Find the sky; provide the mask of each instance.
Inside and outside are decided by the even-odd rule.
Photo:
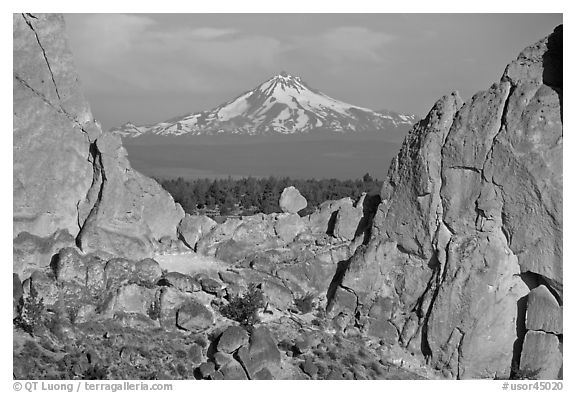
[[[107,129],[130,121],[137,124],[153,124],[176,116],[213,108],[255,87],[270,77],[283,71],[299,76],[310,86],[342,101],[376,110],[387,109],[424,116],[438,98],[456,89],[466,99],[499,79],[506,65],[525,47],[549,34],[563,20],[560,14],[370,14],[66,14],[67,31],[82,83],[96,119]]]

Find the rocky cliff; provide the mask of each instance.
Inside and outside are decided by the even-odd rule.
[[[465,102],[455,92],[438,100],[426,118],[415,125],[392,164],[380,196],[364,196],[359,200],[326,201],[310,216],[302,217],[295,213],[308,202],[296,190],[286,189],[283,205],[285,213],[244,217],[219,224],[205,217],[188,216],[157,183],[132,170],[118,136],[101,132],[81,92],[64,33],[63,17],[56,15],[14,15],[14,348],[14,376],[25,379],[174,379],[292,379],[481,378],[534,377],[547,380],[562,377],[563,308],[562,245],[562,27],[524,51],[508,66],[499,82]],[[246,307],[248,288],[256,288],[261,298],[254,307],[249,327],[234,313]],[[158,255],[185,244],[189,249],[179,255]],[[156,260],[142,257],[156,253]]]
[[[13,182],[14,204],[13,209],[14,237],[23,234],[39,243],[61,232],[68,232],[84,251],[100,249],[118,255],[148,255],[157,247],[159,238],[176,238],[176,227],[184,212],[158,184],[131,169],[118,137],[103,133],[92,115],[88,104],[83,95],[65,34],[63,16],[53,14],[15,14],[13,18],[13,45],[14,57],[13,80],[14,117],[13,140]]]
[[[329,306],[334,317],[343,316],[364,327],[386,323],[393,326],[400,343],[451,378],[483,378],[506,377],[518,369],[541,378],[557,378],[562,372],[562,149],[563,143],[562,110],[562,29],[561,25],[548,37],[526,48],[505,70],[499,82],[464,102],[456,92],[439,99],[425,119],[413,128],[391,166],[381,193],[382,201],[375,216],[370,241],[347,262],[337,280],[338,286]],[[389,305],[385,317],[373,317],[373,308],[384,301]],[[546,327],[544,321],[555,321]],[[537,313],[539,322],[532,322]]]

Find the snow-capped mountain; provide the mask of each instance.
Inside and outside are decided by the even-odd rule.
[[[306,134],[324,131],[343,133],[375,132],[380,133],[393,132],[398,128],[407,128],[416,121],[414,115],[401,114],[385,110],[379,112],[346,103],[332,98],[308,86],[298,77],[283,72],[269,79],[254,89],[246,92],[234,99],[211,110],[187,115],[174,119],[147,126],[139,126],[129,123],[111,130],[125,137],[137,137],[144,134],[171,135],[256,135],[279,134]]]

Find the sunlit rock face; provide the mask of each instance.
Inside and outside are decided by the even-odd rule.
[[[55,14],[15,14],[13,18],[14,62],[13,85],[14,110],[13,147],[13,203],[14,237],[23,231],[42,238],[48,238],[58,231],[64,230],[76,238],[78,244],[86,251],[98,249],[121,255],[141,256],[149,254],[158,248],[157,240],[166,237],[176,238],[176,227],[183,216],[183,211],[156,182],[133,171],[118,137],[103,133],[93,118],[88,103],[83,95],[66,36],[63,16]]]
[[[342,272],[332,303],[333,314],[349,315],[357,323],[371,324],[369,311],[374,302],[383,297],[390,301],[392,312],[388,319],[399,331],[401,344],[421,355],[450,378],[488,378],[510,376],[511,366],[526,365],[548,378],[558,378],[561,338],[557,327],[546,334],[558,336],[553,339],[543,339],[530,334],[527,342],[525,320],[527,295],[532,288],[543,284],[552,295],[556,311],[562,304],[562,166],[563,127],[562,120],[562,29],[561,25],[548,37],[525,49],[506,69],[499,82],[464,102],[456,92],[446,96],[436,103],[426,118],[415,125],[392,164],[381,193],[382,201],[374,220],[370,242],[356,253]],[[544,358],[539,365],[533,349],[549,345],[546,350],[554,360],[549,366]],[[339,300],[354,296],[348,308]]]

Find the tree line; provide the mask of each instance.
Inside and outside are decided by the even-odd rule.
[[[354,200],[358,199],[363,192],[372,193],[378,193],[383,183],[366,173],[361,179],[353,180],[325,179],[292,179],[288,177],[279,178],[273,177],[262,178],[248,177],[237,179],[229,177],[225,179],[210,179],[206,178],[189,180],[181,177],[174,179],[156,179],[160,184],[170,193],[176,202],[180,203],[185,211],[190,214],[204,213],[208,210],[222,215],[239,214],[248,214],[281,212],[279,204],[280,195],[285,187],[292,186],[296,187],[309,203],[307,207],[300,214],[309,214],[324,201],[349,197]]]

